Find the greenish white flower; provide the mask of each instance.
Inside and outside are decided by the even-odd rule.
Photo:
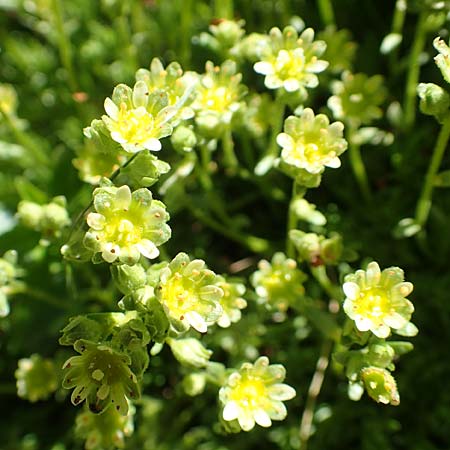
[[[208,327],[216,322],[222,314],[222,308],[219,302],[223,296],[223,290],[217,285],[220,280],[216,274],[207,268],[205,262],[199,259],[190,260],[189,255],[180,252],[167,266],[161,270],[159,282],[155,290],[156,296],[163,306],[174,329],[180,332],[185,332],[191,327],[204,334]]]
[[[445,80],[450,84],[450,49],[443,39],[438,37],[433,41],[433,45],[439,53],[434,59],[436,64],[440,70]]]
[[[285,368],[278,364],[270,365],[267,357],[263,356],[257,359],[254,364],[245,362],[240,369],[231,373],[226,382],[219,392],[219,399],[222,406],[222,419],[228,422],[237,421],[242,430],[249,431],[254,428],[255,423],[263,427],[270,427],[273,420],[282,420],[286,417],[287,411],[283,402],[292,399],[296,394],[295,390],[288,385],[283,383],[285,376]]]
[[[231,323],[235,323],[240,320],[242,315],[241,310],[247,306],[246,300],[241,297],[245,294],[246,289],[244,284],[225,279],[223,276],[219,276],[217,285],[223,290],[224,294],[220,301],[223,311],[217,323],[220,327],[225,328],[229,327]]]
[[[216,66],[209,60],[205,66],[205,74],[201,75],[199,84],[196,89],[195,98],[192,107],[195,111],[195,118],[196,124],[203,133],[213,134],[222,132],[224,127],[229,126],[234,115],[242,106],[241,99],[246,94],[247,90],[245,86],[241,84],[242,75],[237,72],[237,66],[235,62],[227,59],[221,66]]]
[[[264,304],[270,309],[275,309],[281,312],[285,312],[289,306],[297,304],[303,296],[305,291],[303,283],[306,279],[306,275],[298,269],[296,261],[286,257],[282,252],[275,253],[271,261],[261,260],[258,264],[258,269],[251,277],[251,282],[254,287],[260,303]]]
[[[94,190],[94,212],[88,213],[87,222],[90,227],[84,238],[84,245],[96,255],[100,254],[104,261],[111,263],[117,261],[128,264],[133,264],[139,261],[141,255],[150,259],[156,258],[159,254],[158,246],[170,239],[171,230],[167,223],[169,216],[163,203],[153,199],[150,191],[144,188],[138,189],[132,193],[129,187],[125,185],[118,188],[114,186],[103,186]]]
[[[70,399],[75,406],[85,401],[92,412],[99,413],[111,405],[122,415],[127,415],[129,406],[127,399],[136,399],[140,395],[137,377],[130,369],[131,361],[129,356],[116,350],[105,344],[99,344],[81,339],[75,342],[74,347],[80,355],[69,358],[64,365],[65,374],[62,386],[67,389],[74,389]]]
[[[286,119],[284,125],[284,132],[277,135],[277,143],[282,147],[281,158],[282,162],[296,171],[302,172],[306,171],[308,174],[317,175],[322,173],[326,167],[336,168],[340,167],[339,155],[343,153],[347,147],[347,141],[342,137],[344,127],[341,122],[335,122],[330,124],[327,116],[323,114],[319,114],[315,116],[313,110],[309,108],[305,108],[299,117],[291,116]]]
[[[133,417],[136,410],[131,404],[127,415],[120,414],[114,407],[110,407],[100,414],[95,414],[89,411],[83,411],[77,415],[75,425],[75,434],[79,437],[85,440],[85,449],[88,450],[121,449],[125,448],[125,437],[132,436],[134,429]]]
[[[147,84],[143,81],[137,81],[133,89],[123,84],[118,85],[114,90],[111,98],[106,99],[104,105],[107,115],[103,115],[102,119],[110,133],[111,138],[122,146],[127,153],[135,153],[145,149],[157,151],[162,148],[160,140],[172,133],[172,121],[178,110],[175,106],[170,106],[168,94],[163,91],[150,92]]]
[[[254,70],[258,73],[265,75],[265,84],[268,89],[278,89],[283,88],[288,92],[292,92],[299,91],[304,97],[308,96],[305,88],[315,88],[318,84],[318,78],[316,74],[321,72],[327,68],[329,62],[319,59],[326,49],[326,45],[324,41],[314,41],[314,30],[310,28],[305,29],[299,36],[294,27],[290,26],[284,28],[283,32],[276,27],[271,29],[269,33],[270,40],[262,48],[260,55],[260,60],[254,64]]]
[[[165,69],[159,58],[153,58],[150,65],[150,70],[141,68],[136,73],[136,81],[145,83],[150,94],[158,92],[163,92],[167,94],[168,105],[177,109],[176,113],[171,122],[174,127],[182,120],[186,120],[192,118],[194,113],[190,105],[193,96],[191,93],[197,82],[196,74],[189,72],[184,73],[179,63],[175,62],[170,63]]]
[[[395,380],[389,371],[385,369],[376,367],[367,367],[362,369],[360,375],[369,396],[379,403],[397,405],[400,403],[400,399]]]
[[[18,367],[15,372],[17,391],[18,396],[33,403],[40,400],[46,400],[58,387],[59,383],[57,370],[52,360],[41,357],[39,354],[34,354],[27,358],[23,358],[18,361]]]
[[[331,88],[333,95],[328,101],[328,105],[331,110],[335,118],[351,124],[356,127],[369,124],[374,120],[381,118],[383,113],[380,106],[384,101],[386,97],[386,89],[383,84],[383,78],[380,74],[369,77],[364,73],[355,74],[345,71],[342,75],[341,80],[337,80],[331,83]]]
[[[385,269],[381,272],[379,266],[376,262],[370,262],[366,271],[360,270],[346,276],[343,286],[343,290],[346,296],[343,308],[348,317],[354,321],[357,329],[362,332],[370,331],[379,338],[387,338],[390,334],[392,329],[401,335],[410,324],[410,319],[414,308],[411,302],[406,298],[413,290],[412,283],[404,281],[404,271],[397,267],[392,267]]]
[[[179,339],[167,338],[166,342],[170,347],[174,356],[181,364],[190,368],[203,368],[207,365],[213,352],[210,350],[206,349],[198,339],[192,338]]]
[[[21,269],[17,267],[17,252],[14,250],[8,250],[0,259],[0,318],[8,316],[10,309],[8,301],[8,296],[13,291],[15,286],[20,283],[16,280],[24,273]]]

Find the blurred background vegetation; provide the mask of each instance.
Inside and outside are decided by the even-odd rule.
[[[102,114],[104,100],[120,81],[132,85],[136,69],[148,66],[153,57],[160,57],[164,62],[179,61],[185,70],[203,71],[205,60],[221,63],[221,58],[195,38],[221,17],[244,19],[247,32],[267,32],[272,26],[285,27],[298,15],[318,33],[331,21],[321,0],[262,0],[258,1],[144,0],[0,0],[0,83],[12,84],[17,92],[17,123],[0,122],[0,254],[14,248],[19,254],[29,292],[13,297],[10,316],[0,319],[0,402],[2,413],[0,440],[1,449],[82,449],[84,443],[74,434],[75,409],[61,388],[47,401],[33,403],[17,398],[14,374],[19,359],[37,353],[62,363],[68,355],[58,344],[59,332],[73,314],[116,309],[110,298],[118,299],[104,266],[75,266],[61,262],[58,246],[39,246],[40,235],[15,224],[14,214],[21,199],[45,202],[60,194],[67,197],[69,211],[75,218],[90,202],[92,187],[82,183],[71,162],[84,144],[82,129]],[[450,358],[450,277],[448,267],[450,251],[450,197],[446,189],[436,189],[425,240],[399,239],[394,231],[399,221],[413,213],[440,125],[434,119],[417,111],[416,123],[405,124],[404,116],[392,114],[376,124],[382,129],[392,132],[395,138],[391,145],[365,145],[362,150],[374,196],[370,206],[360,199],[346,154],[342,155],[343,167],[326,175],[320,189],[310,191],[308,198],[327,216],[329,230],[341,233],[348,248],[385,266],[400,265],[416,289],[411,297],[416,309],[414,320],[421,332],[414,340],[415,350],[403,358],[396,373],[402,403],[397,407],[378,405],[366,397],[356,403],[347,398],[345,378],[331,367],[318,401],[310,449],[413,450],[446,449],[450,447]],[[320,337],[298,321],[275,322],[251,303],[240,323],[205,338],[206,344],[214,350],[214,358],[232,366],[260,352],[287,366],[287,383],[296,387],[298,396],[288,404],[289,418],[271,428],[227,436],[216,433],[216,391],[211,389],[195,399],[185,395],[181,386],[183,372],[167,350],[152,358],[145,382],[145,396],[136,416],[134,435],[127,441],[126,449],[217,449],[299,448],[298,427],[310,381],[320,349]],[[264,187],[237,176],[230,177],[219,171],[214,180],[216,191],[243,232],[269,239],[272,247],[259,256],[213,228],[184,205],[183,196],[188,194],[194,205],[208,211],[208,199],[195,185],[165,200],[170,211],[173,237],[164,248],[171,257],[181,250],[207,260],[209,266],[218,273],[234,271],[239,260],[241,278],[254,271],[257,261],[284,247],[290,184],[283,174],[271,171]],[[433,64],[432,39],[439,34],[448,41],[447,8],[435,26],[417,36],[421,21],[431,14],[426,1],[408,2],[400,47],[385,56],[379,46],[391,30],[396,1],[335,0],[332,20],[339,29],[348,29],[357,47],[353,71],[383,75],[388,92],[386,107],[405,103],[405,88],[415,44],[420,50],[414,54],[420,67],[420,81],[442,83],[440,73]],[[331,74],[323,76],[308,105],[325,112]],[[263,92],[263,82],[249,64],[243,68],[245,82]],[[165,145],[160,157],[171,162],[171,145]],[[47,170],[35,168],[44,157]],[[448,169],[450,161],[447,155],[441,166]]]

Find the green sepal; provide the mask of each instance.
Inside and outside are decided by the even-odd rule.
[[[167,316],[161,303],[154,297],[149,300],[147,306],[148,306],[148,310],[145,316],[144,320],[152,340],[160,343],[164,341],[167,337],[170,325]]]

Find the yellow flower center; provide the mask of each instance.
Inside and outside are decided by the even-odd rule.
[[[216,87],[203,90],[200,98],[200,102],[205,110],[212,110],[218,112],[223,112],[227,110],[234,101],[234,92],[228,88],[223,86]]]
[[[184,277],[178,273],[176,273],[168,279],[166,283],[162,286],[161,297],[163,301],[173,315],[181,320],[186,312],[193,310],[198,301],[198,295],[195,293],[194,284],[191,280]]]
[[[304,73],[305,65],[305,59],[303,54],[299,52],[294,53],[294,50],[286,50],[279,53],[276,59],[275,66],[276,72],[279,77],[284,80],[292,78],[298,78],[300,74]]]
[[[261,400],[267,398],[266,387],[264,383],[260,378],[250,377],[243,377],[241,381],[231,392],[230,399],[243,406],[248,407],[256,407],[261,404]]]
[[[123,212],[119,211],[105,216],[106,221],[104,229],[102,231],[102,240],[108,242],[112,242],[123,248],[140,242],[142,239],[143,231],[143,227],[135,224],[140,222],[138,218],[130,217],[130,215],[124,216]]]
[[[355,303],[356,308],[355,312],[365,317],[375,320],[389,313],[390,307],[390,300],[388,294],[384,289],[376,287],[361,290],[360,298]]]
[[[135,144],[142,144],[150,138],[152,137],[154,126],[154,119],[152,115],[148,113],[144,107],[128,110],[126,104],[122,103],[120,107],[117,120],[112,127],[111,132],[116,132],[127,142]]]

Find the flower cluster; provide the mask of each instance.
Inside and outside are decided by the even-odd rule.
[[[254,364],[244,363],[238,371],[234,371],[228,378],[225,385],[219,390],[219,399],[223,408],[222,417],[226,422],[237,421],[242,430],[249,431],[254,428],[255,423],[263,427],[270,427],[273,420],[283,420],[287,414],[286,408],[282,402],[293,398],[296,394],[295,390],[287,384],[282,383],[285,377],[285,368],[281,365],[269,365],[269,359],[263,356],[257,359]]]
[[[179,109],[169,105],[169,99],[167,93],[163,91],[150,92],[146,83],[142,80],[136,82],[133,89],[123,84],[118,85],[114,90],[111,98],[106,98],[104,105],[107,114],[102,119],[110,133],[111,138],[122,146],[127,153],[135,153],[145,149],[156,151],[161,149],[160,139],[172,134],[172,120]]]
[[[85,246],[93,252],[96,259],[99,253],[104,260],[111,263],[117,260],[122,263],[133,264],[137,262],[142,255],[150,259],[156,258],[159,254],[157,247],[165,242],[170,238],[171,230],[166,223],[169,216],[163,203],[153,199],[150,191],[144,188],[139,189],[131,193],[130,188],[126,185],[119,187],[105,185],[96,189],[94,193],[94,204],[95,212],[88,213],[87,222],[90,228],[86,234],[84,240]]]
[[[319,178],[325,167],[340,168],[339,156],[347,149],[347,141],[342,137],[344,125],[340,122],[329,123],[328,117],[323,114],[314,115],[313,109],[305,108],[300,117],[291,116],[286,119],[284,125],[284,132],[279,134],[276,142],[282,147],[280,167],[296,178],[299,184],[314,184],[312,180]]]
[[[0,318],[8,316],[10,309],[8,301],[8,296],[14,288],[14,286],[18,284],[17,278],[22,275],[22,270],[17,267],[17,252],[13,250],[8,250],[0,259]]]
[[[282,253],[275,253],[271,261],[261,260],[258,264],[258,271],[254,272],[251,278],[251,282],[255,288],[260,303],[264,304],[270,309],[276,310],[280,312],[285,312],[291,305],[298,305],[299,301],[303,296],[305,291],[303,285],[306,278],[305,274],[297,268],[297,263],[292,259],[288,258]]]
[[[156,296],[163,306],[175,331],[185,332],[191,327],[202,333],[206,332],[208,326],[218,321],[223,312],[220,301],[224,293],[218,284],[220,280],[216,274],[207,268],[204,261],[197,259],[191,261],[188,255],[180,252],[168,265],[161,270],[158,284],[155,290]]]
[[[130,436],[134,430],[133,418],[135,410],[134,406],[130,406],[127,415],[123,415],[114,408],[110,407],[100,414],[95,414],[89,411],[83,411],[77,415],[75,427],[75,434],[85,440],[85,446],[86,450],[100,450],[112,448],[121,449],[125,447],[125,437]]]
[[[23,225],[34,230],[42,233],[43,237],[48,238],[61,236],[61,230],[70,225],[71,221],[68,213],[66,209],[66,200],[64,196],[59,196],[52,199],[50,203],[42,205],[26,200],[21,201],[18,206],[17,217]]]
[[[414,308],[411,302],[406,297],[413,291],[413,284],[404,281],[404,273],[399,267],[392,267],[385,269],[381,272],[379,266],[376,262],[371,262],[367,267],[366,271],[360,270],[346,276],[343,288],[346,297],[343,307],[345,312],[350,319],[354,320],[356,326],[359,331],[370,331],[379,338],[385,338],[389,336],[392,329],[401,335],[408,325]]]
[[[129,406],[127,399],[137,399],[140,394],[136,376],[130,369],[131,360],[126,354],[118,352],[108,345],[96,343],[81,339],[75,342],[74,347],[80,355],[69,358],[64,365],[65,374],[62,386],[67,389],[75,388],[72,393],[71,400],[75,406],[85,401],[91,410],[96,413],[101,412],[112,404],[115,409],[122,415],[127,415]]]
[[[302,97],[306,97],[307,93],[305,88],[315,88],[318,84],[318,78],[316,74],[325,70],[328,65],[326,61],[318,59],[326,50],[326,44],[322,41],[314,41],[314,32],[312,28],[306,28],[299,37],[294,27],[288,26],[282,31],[277,28],[272,28],[269,33],[270,39],[265,46],[261,48],[260,61],[255,63],[254,70],[258,73],[265,75],[265,84],[267,88],[272,89],[284,88],[288,92],[300,91]]]
[[[242,75],[237,72],[237,67],[235,62],[227,59],[220,67],[215,65],[209,60],[205,66],[205,73],[200,78],[200,82],[197,87],[194,101],[192,107],[195,111],[195,121],[200,131],[208,136],[215,136],[223,131],[224,127],[229,126],[234,115],[242,106],[241,101],[242,97],[246,94],[247,90],[245,86],[241,84]]]
[[[46,399],[58,388],[59,382],[56,367],[52,360],[42,358],[39,354],[34,354],[27,358],[23,358],[18,361],[18,367],[15,373],[18,396],[33,402]]]
[[[379,75],[369,77],[362,73],[354,74],[347,71],[342,74],[341,80],[334,81],[331,85],[333,96],[328,99],[328,106],[332,111],[335,118],[352,124],[353,126],[358,127],[362,124],[368,124],[382,116],[382,111],[380,106],[384,101],[386,97],[386,90],[383,84],[383,78]]]

